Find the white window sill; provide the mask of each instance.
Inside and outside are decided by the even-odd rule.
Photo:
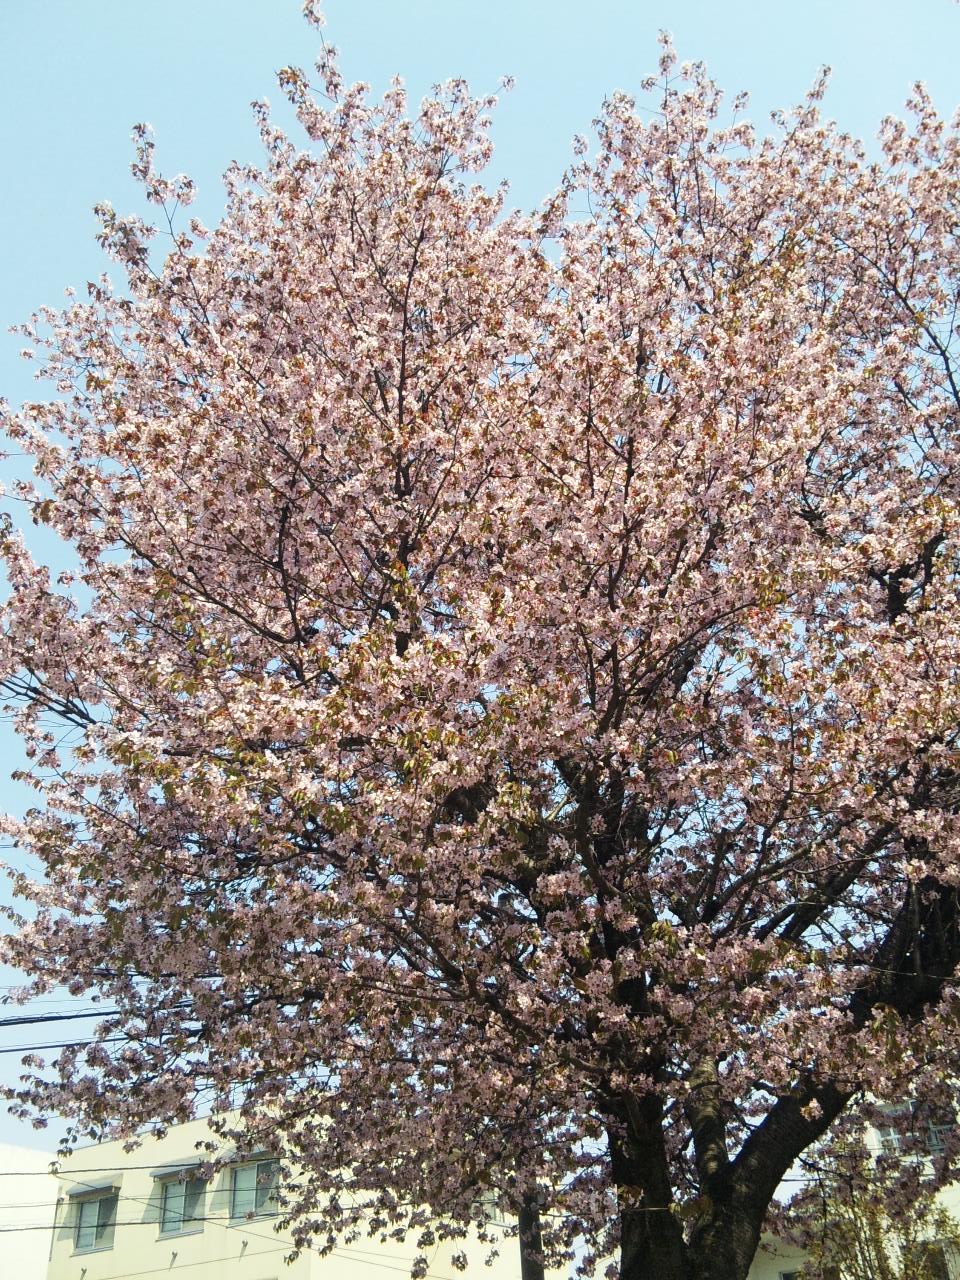
[[[166,1230],[161,1230],[158,1235],[158,1241],[162,1241],[170,1239],[177,1239],[186,1236],[202,1234],[204,1229],[203,1225],[198,1225],[185,1228],[174,1228]]]

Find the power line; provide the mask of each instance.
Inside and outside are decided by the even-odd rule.
[[[389,1263],[376,1262],[365,1256],[366,1251],[354,1250],[347,1248],[335,1248],[330,1252],[350,1257],[359,1264],[409,1275],[410,1271],[409,1262],[402,1266],[395,1266]],[[237,1255],[231,1254],[212,1259],[199,1259],[194,1262],[177,1263],[177,1271],[190,1267],[215,1264],[221,1261],[236,1261]],[[125,1280],[130,1280],[134,1277],[156,1274],[161,1272],[169,1273],[169,1263],[161,1267],[152,1268],[135,1272],[125,1272]],[[257,1258],[280,1252],[287,1252],[292,1247],[293,1241],[269,1249],[256,1251],[249,1256]],[[20,1231],[53,1230],[57,1228],[46,1225],[11,1228],[0,1228],[0,1234]],[[427,1272],[437,1280],[453,1280],[430,1271]],[[173,1243],[179,1237],[171,1236],[168,1242]],[[267,1240],[267,1237],[255,1236],[255,1238]],[[402,1255],[388,1255],[396,1258]],[[116,1224],[125,1226],[131,1224]]]
[[[135,1045],[140,1042],[127,1036],[113,1036],[104,1038],[95,1038],[65,1042],[53,1042],[33,1045],[5,1046],[0,1047],[0,1054],[8,1054],[19,1053],[23,1055],[31,1054],[51,1049],[82,1048],[98,1045],[116,1044],[121,1043]]]
[[[81,1020],[101,1017],[106,1018],[121,1015],[123,1011],[113,1008],[108,1009],[94,1009],[65,1013],[53,1013],[25,1015],[0,1019],[0,1028],[15,1026]]]

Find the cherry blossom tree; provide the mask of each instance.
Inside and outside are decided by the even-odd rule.
[[[102,244],[126,275],[26,327],[52,398],[5,412],[5,431],[35,458],[36,486],[19,486],[1,539],[10,589],[3,616],[2,669],[43,804],[4,830],[45,874],[13,877],[26,906],[3,957],[28,973],[32,995],[61,983],[106,1003],[96,1034],[47,1063],[32,1057],[14,1104],[27,1115],[54,1109],[99,1132],[130,1133],[239,1101],[238,1134],[304,1168],[284,1207],[302,1242],[332,1243],[363,1227],[455,1243],[493,1194],[515,1213],[539,1205],[543,1256],[590,1270],[615,1253],[628,1280],[743,1280],[778,1183],[796,1158],[865,1100],[943,1095],[957,1071],[960,942],[957,274],[960,140],[917,87],[907,123],[885,121],[876,159],[820,116],[822,87],[760,137],[696,65],[680,67],[666,45],[647,112],[615,94],[554,195],[527,217],[475,182],[489,155],[487,109],[452,81],[411,114],[399,82],[379,101],[341,81],[334,54],[280,77],[309,141],[300,148],[258,108],[264,165],[230,169],[224,218],[211,230],[185,215],[192,185],[156,172],[149,132],[138,130],[136,169],[159,226],[101,207]],[[33,560],[15,523],[25,510],[72,546],[79,568],[56,577]],[[950,1177],[957,1152],[948,1141],[935,1176]]]

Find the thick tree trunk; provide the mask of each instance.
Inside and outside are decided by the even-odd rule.
[[[678,1220],[671,1215],[655,1215],[625,1210],[621,1212],[621,1280],[745,1280],[759,1244],[762,1218],[753,1219],[741,1212],[712,1212],[709,1224],[702,1232],[694,1247],[683,1240]]]
[[[615,1121],[609,1135],[612,1170],[620,1206],[621,1252],[621,1280],[690,1280],[681,1224],[673,1209],[673,1196],[663,1138],[662,1103],[655,1094],[637,1098],[623,1096],[611,1110]]]
[[[669,1210],[658,1214],[625,1208],[621,1210],[621,1280],[745,1280],[759,1244],[763,1214],[716,1207],[712,1208],[693,1242],[689,1244],[684,1240],[679,1221]]]
[[[709,1222],[688,1249],[688,1280],[746,1280],[760,1240],[763,1213],[749,1214],[743,1211],[727,1211],[718,1208],[711,1213]]]
[[[657,1096],[620,1097],[610,1111],[616,1122],[610,1129],[611,1167],[620,1200],[621,1280],[745,1280],[759,1244],[765,1213],[779,1182],[795,1157],[822,1135],[847,1103],[849,1095],[830,1085],[815,1086],[812,1081],[776,1101],[764,1121],[748,1137],[734,1160],[726,1154],[715,1066],[705,1061],[692,1069],[688,1114],[695,1150],[701,1195],[686,1239],[674,1202],[664,1139],[662,1106]]]
[[[677,1223],[651,1223],[651,1214],[626,1208],[621,1211],[621,1246],[620,1269],[621,1280],[692,1280],[687,1264],[686,1249]]]

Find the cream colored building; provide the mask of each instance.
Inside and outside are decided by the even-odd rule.
[[[749,1272],[748,1280],[799,1280],[806,1257],[804,1252],[769,1235],[764,1235]]]
[[[5,1280],[41,1280],[46,1276],[50,1241],[50,1225],[53,1219],[56,1196],[56,1185],[49,1172],[53,1156],[14,1145],[0,1143],[0,1276]]]
[[[160,1140],[149,1138],[130,1153],[117,1141],[80,1148],[60,1165],[59,1196],[47,1280],[137,1280],[163,1276],[199,1280],[382,1280],[386,1272],[407,1277],[417,1251],[414,1244],[365,1239],[323,1257],[308,1251],[288,1265],[291,1241],[277,1232],[273,1196],[277,1170],[269,1153],[249,1153],[239,1156],[223,1148],[215,1154],[228,1161],[208,1182],[200,1176],[199,1160],[212,1158],[197,1147],[212,1138],[204,1120],[173,1128]],[[520,1273],[516,1239],[504,1240],[499,1257],[489,1269],[482,1265],[491,1247],[475,1240],[441,1245],[429,1252],[429,1280],[460,1280],[461,1273],[451,1264],[451,1255],[462,1248],[471,1260],[470,1273],[496,1280],[515,1280]],[[3,1278],[17,1274],[0,1268]]]

